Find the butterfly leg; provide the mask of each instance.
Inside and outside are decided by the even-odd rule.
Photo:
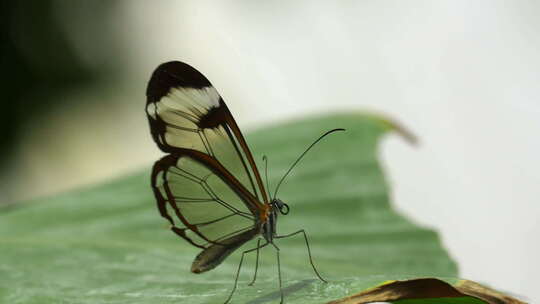
[[[309,243],[307,236],[304,230],[302,229],[303,230],[296,231],[296,232],[284,235],[278,235],[273,237],[276,238],[285,238],[293,236],[298,234],[301,233],[303,234],[308,252],[310,263],[314,271],[319,279],[324,282],[326,283],[328,282],[324,279],[322,277],[315,266],[313,262],[313,260],[311,254]]]
[[[281,297],[280,304],[282,304],[284,300],[284,297],[282,287],[281,269],[280,264],[280,250],[272,241],[271,243],[276,250],[277,261],[278,267],[278,273],[279,283],[280,295]]]
[[[259,238],[257,242],[256,255],[255,271],[254,276],[252,280],[248,285],[249,286],[253,286],[256,280],[258,268],[259,262],[259,251],[261,247],[260,246],[261,239]]]
[[[223,303],[225,304],[229,303],[237,287],[238,280],[240,272],[244,257],[245,254],[252,252],[256,250],[258,251],[260,249],[268,245],[269,244],[268,242],[264,244],[259,246],[259,243],[258,243],[256,248],[253,248],[242,252],[241,258],[239,264],[237,271],[233,288],[229,296],[225,302]]]

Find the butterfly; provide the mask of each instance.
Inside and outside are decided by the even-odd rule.
[[[193,261],[191,268],[192,273],[202,273],[217,267],[233,252],[250,240],[258,238],[257,247],[242,252],[233,288],[225,303],[230,301],[237,286],[239,274],[245,254],[257,251],[255,274],[250,285],[255,282],[258,267],[259,249],[270,245],[276,249],[281,299],[283,303],[279,250],[273,240],[302,234],[305,240],[311,265],[318,278],[325,282],[313,263],[306,233],[303,229],[286,235],[277,235],[276,228],[278,216],[289,214],[289,206],[276,197],[278,188],[285,177],[311,147],[326,135],[344,129],[335,129],[327,132],[312,144],[294,163],[280,181],[272,199],[264,186],[256,163],[244,137],[224,100],[205,76],[188,64],[176,60],[159,65],[153,73],[147,87],[146,111],[152,137],[159,148],[167,154],[153,164],[151,176],[151,184],[160,215],[168,220],[174,233],[192,245],[202,250]]]

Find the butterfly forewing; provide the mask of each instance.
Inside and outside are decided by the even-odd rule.
[[[154,140],[163,152],[172,153],[178,149],[190,149],[202,152],[215,158],[250,191],[254,194],[258,202],[267,202],[267,198],[257,169],[244,139],[226,105],[217,91],[204,76],[187,64],[179,62],[168,62],[159,66],[153,74],[148,86],[146,110]]]

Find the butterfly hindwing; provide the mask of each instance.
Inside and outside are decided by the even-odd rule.
[[[216,167],[208,167],[188,154],[170,155],[164,157],[154,165],[152,177],[152,184],[160,211],[172,224],[175,232],[179,233],[179,229],[187,229],[182,236],[198,247],[205,248],[212,244],[219,244],[225,239],[233,235],[253,228],[257,221],[253,213],[243,201],[251,198],[242,196],[249,195],[249,192],[240,190],[236,192],[232,189],[240,189],[237,181],[228,176],[226,180],[235,186],[231,186],[224,182],[222,174],[228,174],[217,164],[212,164]],[[174,222],[173,217],[180,220]],[[211,157],[207,161],[211,162]]]

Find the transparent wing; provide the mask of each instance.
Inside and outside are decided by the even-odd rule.
[[[210,157],[206,157],[195,151],[165,156],[154,164],[152,175],[152,185],[161,215],[169,220],[172,225],[171,230],[195,246],[206,249],[213,245],[231,246],[227,241],[230,237],[249,231],[258,231],[257,218],[253,213],[258,211],[244,202],[250,193],[236,186],[239,182],[222,166]]]
[[[188,149],[201,152],[217,160],[234,176],[239,180],[242,186],[250,191],[257,200],[245,202],[263,208],[262,204],[268,204],[267,195],[255,163],[242,134],[222,98],[206,77],[192,67],[182,62],[175,61],[162,64],[154,72],[148,85],[146,112],[150,125],[153,138],[161,150],[167,153],[176,154]]]

